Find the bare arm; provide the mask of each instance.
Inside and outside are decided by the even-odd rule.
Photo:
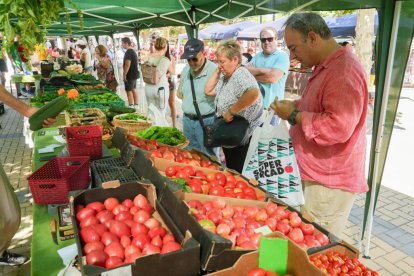
[[[126,80],[126,76],[130,68],[131,64],[131,60],[125,60],[123,67],[123,79]]]
[[[5,102],[3,103],[7,105],[21,114],[26,117],[29,117],[33,115],[38,109],[39,108],[27,106],[28,105],[12,96],[4,87],[4,86],[0,85],[0,101]],[[53,118],[49,118],[44,121],[43,126],[45,127],[49,126],[57,120]]]
[[[218,68],[217,68],[211,76],[207,82],[205,88],[205,94],[208,96],[215,96],[216,94],[215,87],[219,80],[220,76],[220,72]]]
[[[172,57],[171,60],[168,71],[170,74],[171,75],[175,75],[175,68],[176,62],[174,57]]]
[[[256,88],[252,88],[248,90],[239,98],[239,100],[228,109],[228,111],[223,114],[225,121],[229,122],[233,120],[233,116],[236,115],[246,109],[250,106],[255,103],[260,96],[260,91]]]
[[[245,67],[249,70],[249,71],[256,79],[257,80],[263,83],[275,83],[277,82],[283,77],[284,73],[282,70],[275,68],[257,68],[253,66],[255,65],[250,64]]]

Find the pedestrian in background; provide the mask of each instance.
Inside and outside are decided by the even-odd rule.
[[[138,108],[138,104],[139,100],[138,97],[138,93],[136,89],[137,80],[139,76],[138,65],[138,57],[131,45],[132,44],[131,40],[127,37],[123,37],[121,41],[122,41],[122,48],[126,50],[123,60],[123,79],[125,86],[125,88],[127,95],[129,107]]]

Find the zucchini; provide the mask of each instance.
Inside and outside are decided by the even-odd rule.
[[[29,119],[30,129],[33,131],[41,129],[43,125],[43,121],[48,118],[53,118],[55,117],[61,112],[65,109],[68,104],[68,101],[66,97],[62,96],[61,96],[54,99],[47,104],[42,107],[32,115]]]
[[[109,109],[109,111],[111,111],[117,113],[123,114],[124,113],[134,113],[137,111],[133,108],[127,107],[122,107],[111,105]]]

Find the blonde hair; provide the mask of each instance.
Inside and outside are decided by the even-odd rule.
[[[101,56],[105,56],[106,55],[108,51],[106,47],[103,45],[99,45],[96,47],[99,51],[99,55]]]
[[[240,65],[242,61],[242,50],[240,46],[236,41],[237,40],[224,40],[219,43],[216,49],[216,55],[217,53],[221,54],[224,53],[227,58],[232,59],[235,57],[239,58],[238,59]]]
[[[159,51],[163,49],[168,46],[168,42],[165,38],[159,37],[155,40],[154,47],[157,51]]]

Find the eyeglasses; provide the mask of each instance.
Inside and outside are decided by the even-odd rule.
[[[273,42],[274,38],[275,37],[270,37],[266,38],[260,38],[261,43],[265,43],[267,40],[270,44],[270,42]]]

